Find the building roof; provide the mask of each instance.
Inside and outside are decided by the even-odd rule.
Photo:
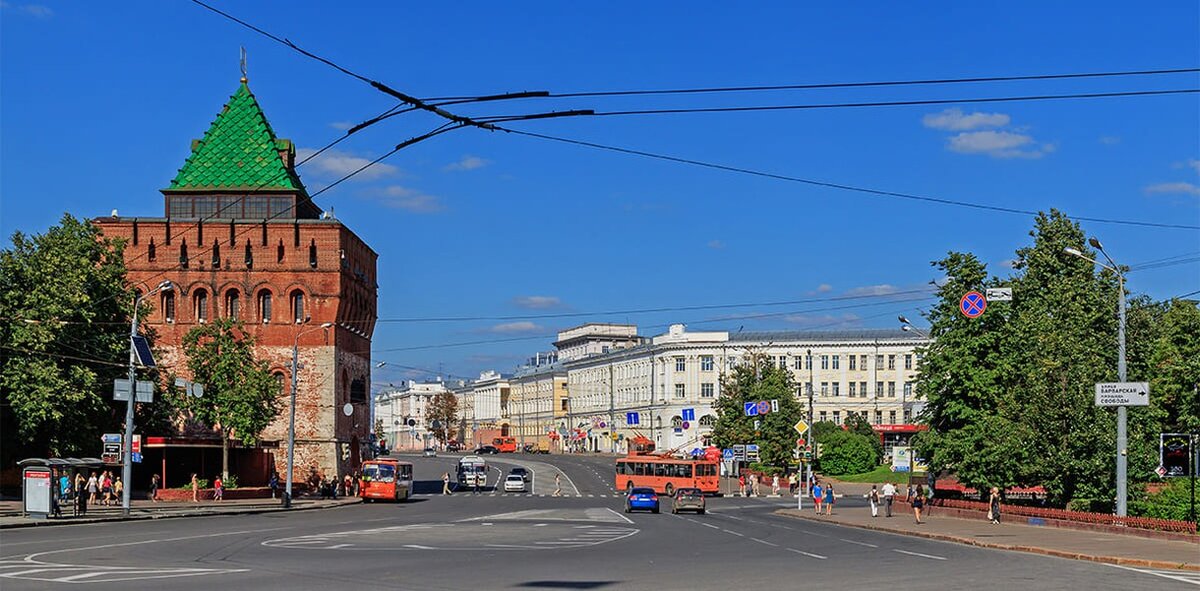
[[[828,330],[800,330],[778,331],[742,332],[729,335],[729,340],[742,342],[749,341],[774,342],[805,341],[866,341],[881,340],[922,341],[929,340],[922,336],[896,328],[876,329],[867,329]]]
[[[303,185],[281,156],[279,151],[290,152],[293,148],[289,140],[278,139],[248,86],[243,82],[218,115],[202,139],[193,142],[193,151],[166,190],[211,190],[215,189],[304,191]]]

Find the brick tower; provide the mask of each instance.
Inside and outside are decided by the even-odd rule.
[[[187,377],[180,346],[184,335],[197,324],[224,317],[239,319],[283,386],[282,413],[263,433],[260,447],[231,450],[232,465],[244,485],[264,482],[272,469],[285,474],[292,349],[297,342],[301,362],[298,376],[295,479],[303,482],[314,470],[329,478],[354,471],[368,446],[371,337],[377,316],[376,253],[343,224],[314,205],[295,171],[295,147],[289,140],[277,138],[244,79],[202,138],[192,142],[192,152],[167,189],[163,189],[165,217],[108,216],[93,220],[106,236],[126,239],[125,258],[130,282],[143,292],[168,279],[176,288],[153,296],[153,312],[142,322],[156,332],[161,364]],[[190,430],[175,438],[146,433],[144,472],[161,468],[170,486],[211,461],[211,433]],[[322,323],[332,323],[332,328],[320,330]]]

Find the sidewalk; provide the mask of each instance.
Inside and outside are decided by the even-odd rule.
[[[219,515],[250,514],[284,511],[278,499],[260,499],[190,502],[153,502],[142,500],[133,501],[130,515],[125,517],[120,506],[91,505],[84,516],[72,516],[71,510],[65,510],[63,518],[35,519],[22,516],[20,501],[0,501],[0,529],[42,526],[54,526],[119,521]],[[362,502],[359,497],[340,497],[335,500],[323,500],[315,498],[300,498],[293,501],[291,511],[337,507]]]
[[[783,509],[775,512],[789,517],[953,542],[988,548],[1027,552],[1067,558],[1140,567],[1175,569],[1200,571],[1200,542],[1148,538],[1110,533],[1008,523],[996,525],[983,520],[956,518],[938,515],[938,508],[920,525],[915,524],[911,508],[906,503],[895,503],[893,518],[884,518],[882,506],[879,517],[872,519],[869,508],[835,508],[832,516],[817,516],[810,510]]]

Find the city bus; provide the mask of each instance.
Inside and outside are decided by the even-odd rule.
[[[472,455],[463,457],[459,462],[457,470],[457,482],[459,487],[467,488],[482,487],[486,486],[487,474],[488,469],[485,461],[481,457]]]
[[[507,436],[494,438],[492,441],[492,445],[501,453],[515,453],[517,450],[517,442],[515,437]]]
[[[366,502],[377,500],[406,501],[411,497],[413,482],[413,464],[386,457],[382,457],[364,461],[362,465],[359,490],[359,495]]]
[[[679,488],[697,488],[706,494],[715,494],[719,492],[718,462],[707,459],[680,459],[649,455],[631,455],[616,460],[615,469],[615,485],[617,490],[628,491],[635,487],[648,487],[667,495],[671,495]]]

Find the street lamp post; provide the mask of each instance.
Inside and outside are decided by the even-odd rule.
[[[809,370],[810,376],[808,383],[808,418],[809,428],[808,439],[809,447],[812,451],[811,455],[807,464],[807,479],[805,490],[811,492],[813,483],[813,465],[816,459],[816,441],[814,407],[814,394],[813,387],[814,371],[812,365],[812,350],[807,348],[806,353],[805,364]]]
[[[1081,250],[1071,247],[1064,248],[1065,253],[1087,260],[1113,272],[1118,277],[1119,295],[1118,343],[1118,381],[1126,382],[1126,299],[1124,285],[1124,276],[1119,265],[1109,256],[1098,239],[1093,237],[1088,240],[1090,245],[1104,255],[1109,264],[1102,263],[1085,255]],[[1117,407],[1116,476],[1116,512],[1118,516],[1127,516],[1127,407],[1122,405]]]
[[[174,287],[171,281],[164,280],[146,294],[134,297],[130,335],[130,345],[128,371],[129,388],[127,402],[123,443],[122,478],[124,484],[122,495],[122,514],[128,516],[131,510],[132,470],[132,447],[134,412],[136,395],[136,369],[137,355],[134,340],[137,335],[138,325],[138,309],[142,300],[159,291],[171,291]]]
[[[294,467],[295,435],[295,421],[299,366],[298,353],[298,341],[302,335],[319,330],[326,330],[334,325],[330,321],[316,327],[298,332],[294,340],[292,367],[291,391],[290,396],[289,440],[286,474],[285,491],[283,497],[283,507],[291,508]]]

